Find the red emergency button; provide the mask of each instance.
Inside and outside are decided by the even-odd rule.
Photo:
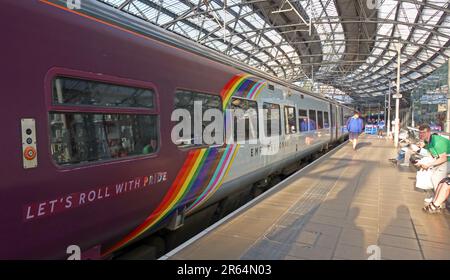
[[[25,159],[30,160],[31,160],[35,159],[36,155],[36,149],[32,147],[26,147],[24,151],[24,155]]]

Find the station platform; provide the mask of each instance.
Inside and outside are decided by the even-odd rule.
[[[285,182],[271,189],[260,197],[244,206],[182,245],[163,256],[159,259],[194,260],[218,259],[239,260],[289,260],[312,259],[369,259],[375,255],[371,245],[377,245],[377,256],[383,259],[450,259],[450,215],[447,209],[441,214],[426,214],[421,210],[425,193],[414,190],[415,172],[413,167],[398,167],[387,161],[397,154],[392,142],[367,135],[361,138],[357,151],[353,151],[350,143],[342,145],[293,175]]]

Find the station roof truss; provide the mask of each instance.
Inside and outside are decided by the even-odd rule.
[[[156,25],[195,41],[270,74],[298,85],[311,85],[311,89],[333,98],[345,95],[355,102],[374,103],[383,103],[387,93],[396,91],[397,60],[398,48],[401,54],[401,81],[400,92],[406,97],[426,77],[447,62],[450,56],[450,1],[446,0],[231,0],[97,0]]]

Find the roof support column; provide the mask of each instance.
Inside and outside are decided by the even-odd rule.
[[[399,134],[400,123],[399,114],[399,107],[401,95],[400,94],[400,72],[401,64],[400,66],[401,60],[401,46],[400,42],[396,44],[397,52],[397,89],[396,94],[394,97],[396,100],[395,118],[394,137],[394,146],[398,148]]]
[[[391,82],[389,79],[389,88],[387,106],[387,136],[389,139],[393,139],[391,137],[392,134],[391,133]]]

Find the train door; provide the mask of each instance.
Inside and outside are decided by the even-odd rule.
[[[261,156],[258,143],[259,135],[259,126],[258,105],[257,101],[239,97],[231,97],[230,108],[233,113],[230,118],[230,124],[232,121],[232,131],[234,147],[239,150],[235,155],[233,162],[232,168],[228,176],[228,180],[232,180],[239,177],[246,176],[261,168],[259,157]]]
[[[335,105],[336,113],[336,136],[338,140],[342,135],[343,133],[343,114],[342,107]]]
[[[265,143],[263,143],[264,151],[264,166],[266,166],[273,162],[275,157],[278,153],[279,146],[282,139],[282,132],[284,129],[284,122],[282,122],[282,115],[283,117],[282,109],[280,104],[273,103],[272,104],[273,100],[264,100],[264,99],[259,102],[262,103],[263,117],[260,122],[260,131],[264,130]]]
[[[331,141],[337,140],[338,136],[337,132],[338,132],[337,126],[336,123],[336,105],[332,104],[330,104],[330,119],[331,137]]]
[[[297,152],[298,148],[298,144],[297,144],[299,133],[298,135],[298,130],[297,107],[293,104],[284,104],[283,109],[284,122],[283,129],[285,135],[284,140],[284,152],[288,155]]]

